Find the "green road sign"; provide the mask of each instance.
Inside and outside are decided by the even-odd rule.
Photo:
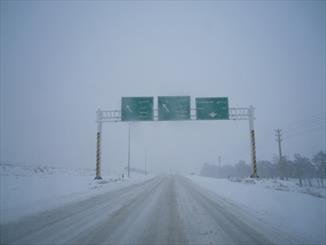
[[[158,120],[190,120],[190,96],[159,96],[158,99]]]
[[[221,120],[225,119],[225,120],[229,119],[229,113],[228,98],[226,97],[212,97],[210,98],[196,98],[196,115],[197,120]]]
[[[121,120],[124,121],[150,121],[154,119],[153,106],[153,97],[122,97],[121,110]]]

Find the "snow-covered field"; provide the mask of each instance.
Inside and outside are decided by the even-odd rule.
[[[318,188],[308,190],[304,187],[300,187],[293,181],[285,181],[260,179],[256,180],[250,179],[219,179],[203,177],[199,176],[189,175],[188,178],[203,187],[215,193],[247,211],[248,213],[280,230],[285,231],[292,236],[299,238],[309,244],[326,244],[326,206],[325,189]]]
[[[64,205],[68,203],[85,199],[100,193],[117,189],[133,184],[141,182],[151,177],[150,176],[136,175],[129,179],[122,179],[121,176],[107,175],[103,173],[103,180],[94,181],[95,171],[88,169],[71,169],[54,167],[5,163],[0,163],[0,223],[5,223],[17,220],[25,216],[31,215],[38,212],[43,211]]]
[[[321,180],[319,179],[313,179],[309,180],[305,179],[302,180],[302,185],[299,184],[299,180],[298,179],[294,179],[282,180],[274,178],[275,179],[267,179],[261,178],[257,179],[247,178],[241,179],[243,178],[230,178],[229,180],[233,182],[241,182],[245,184],[255,184],[268,189],[272,189],[276,190],[294,192],[302,193],[318,197],[326,198],[326,183],[321,184]]]

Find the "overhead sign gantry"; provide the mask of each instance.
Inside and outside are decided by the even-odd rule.
[[[102,123],[109,122],[143,121],[175,121],[190,120],[194,121],[201,120],[248,120],[249,124],[250,142],[251,150],[252,172],[251,177],[257,177],[255,137],[254,122],[255,118],[254,113],[254,107],[252,106],[240,108],[229,108],[228,97],[204,97],[196,98],[196,108],[191,109],[191,101],[190,96],[158,96],[158,109],[154,109],[154,97],[122,97],[121,104],[121,110],[97,110],[97,138],[96,161],[96,175],[95,179],[101,179],[101,145]]]

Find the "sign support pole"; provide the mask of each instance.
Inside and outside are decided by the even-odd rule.
[[[97,127],[96,144],[96,175],[95,179],[102,179],[101,174],[101,143],[102,125],[102,112],[99,108],[97,111]]]
[[[96,160],[96,175],[95,179],[102,179],[101,174],[101,145],[102,123],[130,121],[129,123],[128,136],[128,177],[130,177],[130,136],[131,126],[130,122],[135,121],[158,121],[171,120],[171,118],[161,118],[157,113],[160,109],[160,104],[158,109],[153,110],[153,102],[152,104],[153,97],[144,97],[138,98],[128,97],[123,99],[121,110],[97,110],[97,137]],[[217,118],[215,112],[207,117],[198,117],[198,105],[197,107],[189,110],[197,112],[194,114],[190,114],[190,119],[188,115],[181,118],[176,118],[179,120],[188,120],[195,121],[200,120],[217,119],[242,120],[249,120],[249,130],[250,144],[252,168],[251,178],[258,178],[257,169],[256,157],[255,134],[254,123],[255,117],[254,112],[255,108],[253,106],[247,107],[230,108],[227,103],[223,103],[227,105],[228,110],[225,114],[226,116],[222,118]],[[137,112],[138,108],[143,102],[147,105],[145,111],[144,109],[140,110],[141,114]],[[200,99],[206,99],[204,98],[197,98],[196,102]],[[170,109],[169,107],[162,110]],[[146,163],[146,169],[147,167],[147,161]]]
[[[251,152],[251,156],[252,164],[253,171],[251,175],[251,178],[258,178],[257,172],[256,155],[255,137],[254,122],[255,117],[254,114],[254,107],[252,106],[251,105],[248,109],[248,113],[250,137]]]

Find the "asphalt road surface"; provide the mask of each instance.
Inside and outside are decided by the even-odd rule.
[[[86,244],[251,244],[297,244],[298,242],[288,237],[276,228],[254,218],[244,209],[233,204],[227,200],[201,188],[185,177],[172,175],[159,176],[141,183],[121,189],[98,195],[89,199],[38,214],[24,219],[19,222],[0,226],[1,244]]]

